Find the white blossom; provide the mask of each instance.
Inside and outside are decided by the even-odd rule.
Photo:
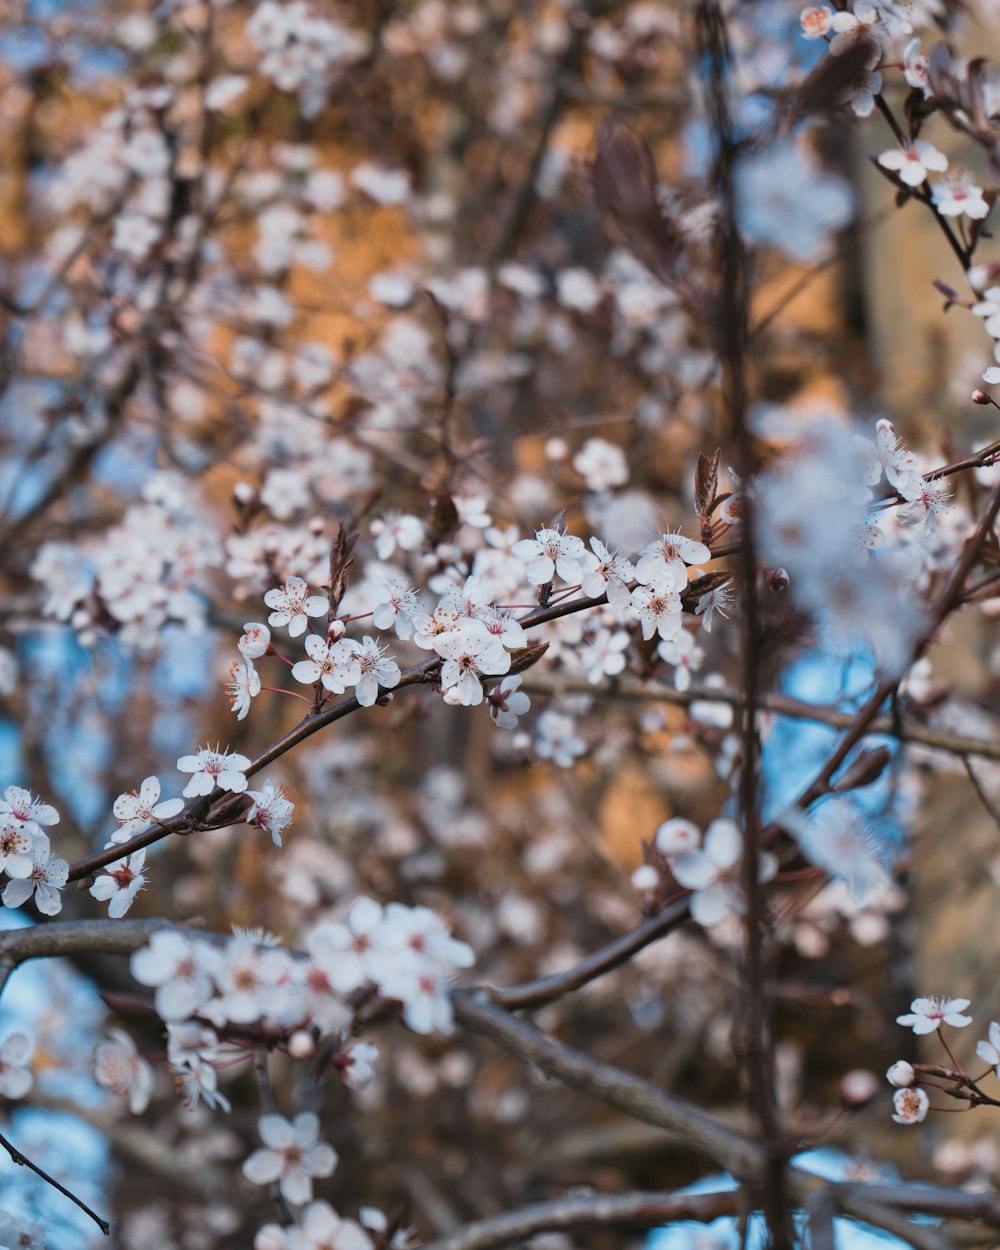
[[[108,1027],[110,1037],[97,1043],[94,1047],[93,1058],[93,1070],[96,1083],[119,1097],[127,1099],[130,1112],[137,1115],[146,1110],[155,1084],[153,1069],[147,1061],[140,1056],[134,1041],[129,1034],[119,1028]]]
[[[248,783],[245,773],[251,762],[249,758],[240,754],[200,748],[196,754],[183,756],[177,760],[177,770],[193,774],[182,793],[186,798],[211,795],[216,787],[235,793],[241,793],[246,790]]]
[[[920,997],[911,1002],[910,1013],[897,1017],[897,1023],[911,1028],[916,1035],[923,1035],[938,1030],[941,1024],[945,1023],[955,1027],[965,1027],[972,1023],[972,1017],[961,1014],[970,1004],[970,1000],[964,998],[948,999],[933,997]]]
[[[145,856],[145,849],[140,849],[128,856],[110,864],[96,878],[90,888],[90,893],[96,900],[109,902],[108,912],[109,918],[121,918],[126,914],[139,891],[144,887],[146,878],[143,872]]]
[[[263,1115],[258,1121],[258,1130],[263,1146],[248,1157],[242,1168],[243,1174],[254,1183],[262,1185],[277,1182],[280,1193],[292,1205],[301,1205],[312,1200],[312,1179],[329,1177],[337,1164],[337,1155],[333,1147],[319,1139],[319,1119],[313,1112],[301,1112],[291,1121],[277,1114]]]

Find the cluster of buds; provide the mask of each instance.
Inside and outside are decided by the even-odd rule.
[[[988,1040],[977,1042],[976,1055],[989,1065],[986,1071],[974,1076],[967,1073],[940,1031],[943,1024],[962,1029],[972,1023],[972,1017],[963,1014],[970,1004],[969,999],[920,998],[913,1001],[910,1013],[897,1017],[897,1022],[911,1028],[917,1036],[937,1032],[951,1066],[914,1063],[899,1059],[887,1069],[886,1078],[896,1089],[893,1099],[894,1121],[901,1124],[915,1124],[923,1121],[931,1108],[927,1088],[935,1089],[949,1097],[967,1103],[970,1108],[978,1106],[1000,1106],[1000,1101],[986,1093],[980,1084],[991,1072],[1000,1079],[1000,1023],[990,1023]]]

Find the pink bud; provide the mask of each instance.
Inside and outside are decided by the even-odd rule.
[[[335,619],[330,622],[327,632],[328,641],[335,642],[342,638],[346,632],[346,627],[340,619]]]
[[[904,1088],[912,1086],[916,1077],[915,1070],[908,1062],[900,1060],[894,1063],[886,1072],[886,1078],[890,1084],[899,1088]]]
[[[972,403],[973,402],[979,405],[987,405],[992,402],[988,394],[986,394],[982,389],[976,389],[971,394]]]
[[[289,1039],[287,1047],[289,1055],[297,1059],[305,1059],[311,1057],[315,1051],[315,1041],[309,1032],[300,1029],[293,1033]]]
[[[847,1106],[860,1107],[868,1103],[877,1096],[879,1089],[878,1079],[874,1073],[867,1069],[856,1069],[848,1072],[843,1076],[840,1087],[842,1100]]]
[[[774,592],[780,592],[786,589],[790,584],[790,577],[786,570],[782,568],[768,570],[765,576],[766,585]]]

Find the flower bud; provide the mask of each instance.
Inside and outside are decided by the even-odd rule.
[[[644,893],[656,889],[660,880],[660,873],[651,864],[643,864],[632,873],[631,882],[636,890]]]
[[[342,638],[346,632],[346,627],[342,621],[338,619],[333,619],[329,624],[327,631],[327,637],[330,642],[335,642]]]
[[[908,1062],[901,1060],[894,1063],[886,1072],[886,1078],[890,1084],[899,1088],[904,1088],[912,1086],[916,1078],[915,1070]]]
[[[241,481],[236,483],[233,489],[233,499],[240,505],[245,507],[250,505],[254,501],[256,494],[254,487],[248,482]]]
[[[869,1069],[855,1069],[846,1073],[841,1080],[840,1092],[843,1103],[847,1106],[853,1108],[861,1108],[870,1102],[878,1095],[879,1085],[876,1075]]]
[[[305,1030],[299,1029],[290,1036],[287,1047],[289,1055],[297,1059],[305,1059],[311,1057],[315,1051],[315,1043],[311,1034]]]
[[[992,402],[988,394],[980,389],[976,389],[971,394],[971,399],[975,404],[982,405],[987,405]]]
[[[782,568],[768,570],[765,576],[765,581],[770,590],[774,592],[779,592],[785,590],[790,584],[790,577],[786,570]]]

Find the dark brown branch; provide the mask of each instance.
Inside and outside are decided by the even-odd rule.
[[[738,1191],[708,1194],[640,1193],[565,1197],[532,1205],[475,1222],[425,1244],[422,1250],[488,1250],[517,1243],[543,1232],[564,1231],[593,1226],[626,1226],[649,1228],[677,1220],[709,1221],[737,1212],[742,1197]]]
[[[70,1200],[96,1223],[106,1237],[110,1235],[110,1224],[97,1214],[75,1194],[21,1153],[7,1138],[0,1134],[0,1144],[7,1152],[14,1163],[20,1166],[24,1166],[37,1175],[48,1184]]]
[[[685,707],[696,702],[712,702],[733,707],[743,706],[743,692],[733,689],[693,683],[685,692],[660,683],[615,679],[595,685],[580,678],[532,674],[524,679],[523,690],[552,696],[580,693],[638,702],[659,702]],[[972,756],[1000,760],[1000,741],[967,738],[879,715],[866,729],[866,735],[881,735],[959,756]],[[837,729],[849,729],[854,723],[857,714],[779,694],[762,693],[758,700],[759,708],[786,717],[825,724]]]
[[[644,921],[637,927],[589,955],[569,969],[494,992],[493,999],[508,1010],[536,1009],[584,986],[624,964],[640,951],[671,932],[688,914],[687,901],[683,899]]]
[[[456,1021],[467,1030],[487,1036],[516,1057],[571,1088],[614,1107],[643,1122],[683,1135],[689,1149],[715,1161],[740,1179],[757,1179],[763,1164],[763,1154],[754,1143],[721,1124],[699,1109],[662,1091],[658,1086],[561,1044],[520,1018],[514,1017],[491,1000],[487,991],[456,991],[452,997]]]

